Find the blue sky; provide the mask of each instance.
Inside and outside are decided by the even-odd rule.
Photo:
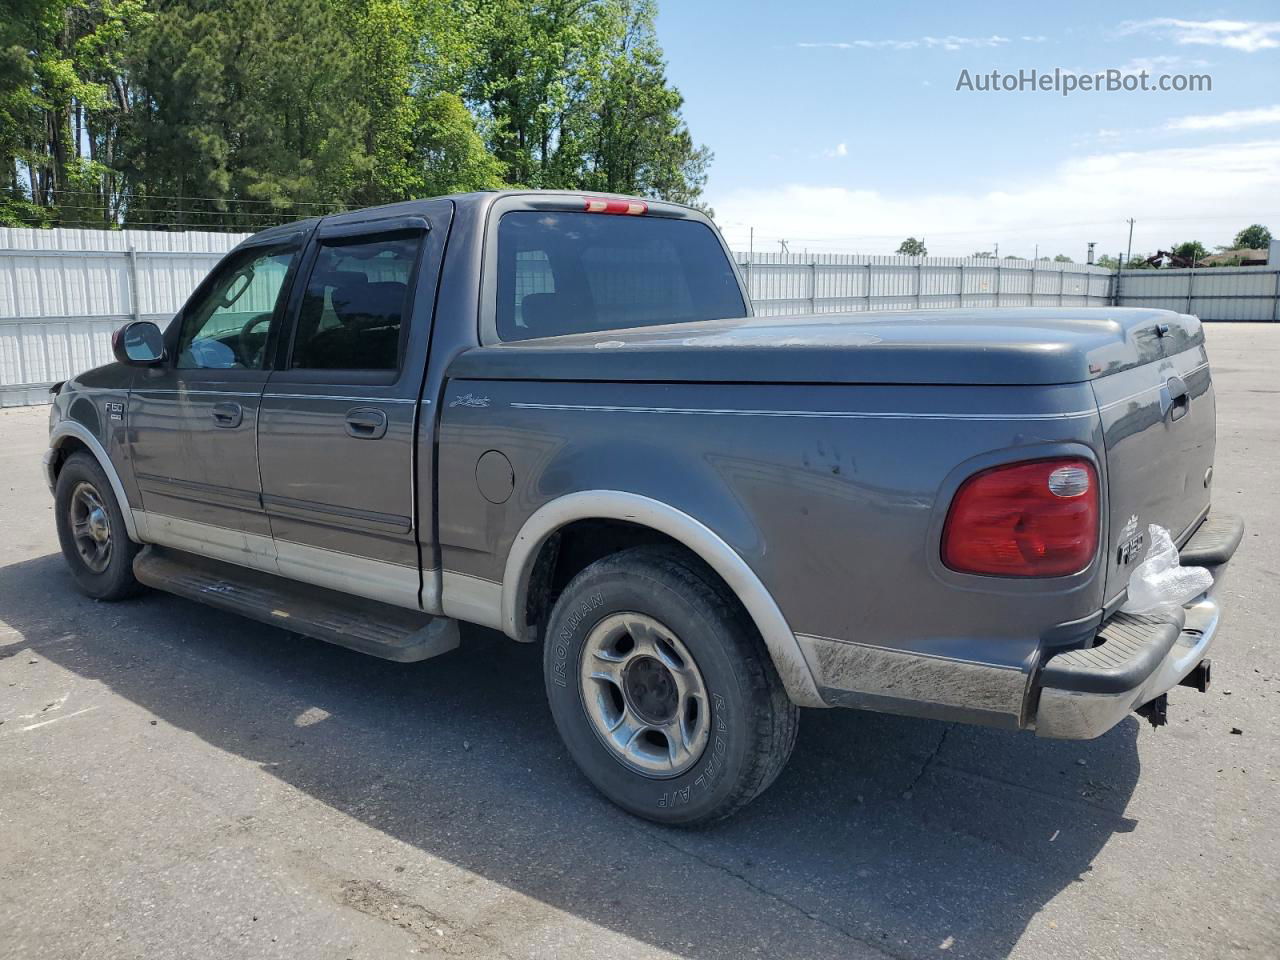
[[[661,0],[658,31],[693,134],[716,153],[706,195],[733,247],[745,249],[749,227],[755,226],[756,248],[775,250],[783,237],[793,250],[889,253],[905,235],[923,235],[932,254],[963,255],[1000,245],[1000,255],[1066,254],[1083,261],[1086,241],[1097,240],[1100,252],[1125,249],[1128,217],[1135,217],[1135,253],[1189,238],[1224,245],[1247,223],[1264,222],[1280,236],[1280,1],[1178,8],[1091,2],[1065,4],[792,2]],[[1113,69],[1152,74],[1209,74],[1211,92],[957,92],[962,68],[972,75],[1057,69],[1078,75]]]

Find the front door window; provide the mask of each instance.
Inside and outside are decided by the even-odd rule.
[[[184,316],[177,352],[177,368],[182,369],[229,369],[258,370],[266,367],[267,339],[271,321],[277,311],[289,269],[296,254],[296,248],[266,247],[242,251],[222,266],[202,295],[189,306]]]

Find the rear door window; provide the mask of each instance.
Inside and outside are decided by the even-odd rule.
[[[664,217],[607,215],[572,212],[515,211],[503,215],[498,228],[497,334],[506,341],[577,333],[745,316],[746,309],[735,274],[718,238],[705,223]]]
[[[353,242],[322,242],[299,311],[290,365],[292,369],[398,371],[413,273],[421,240],[420,233],[361,238]]]

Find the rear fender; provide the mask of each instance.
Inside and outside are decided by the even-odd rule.
[[[717,572],[745,608],[760,633],[791,700],[800,706],[825,707],[795,635],[768,590],[738,553],[705,524],[672,506],[638,494],[614,490],[591,490],[566,494],[541,506],[524,522],[509,551],[503,577],[501,614],[504,632],[519,640],[522,632],[520,612],[524,609],[534,562],[547,538],[567,524],[584,519],[611,519],[642,525],[666,535],[683,544]]]

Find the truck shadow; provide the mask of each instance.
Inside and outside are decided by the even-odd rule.
[[[543,700],[539,651],[481,629],[465,631],[461,650],[421,665],[389,664],[156,593],[124,605],[98,605],[75,593],[58,555],[0,567],[0,617],[26,640],[0,650],[30,649],[217,747],[262,764],[262,770],[377,830],[548,905],[681,956],[738,959],[748,947],[781,956],[850,956],[874,947],[894,956],[1006,956],[1040,907],[1089,873],[1092,860],[1113,834],[1134,828],[1123,814],[1138,777],[1137,724],[1132,718],[1093,744],[1054,743],[1024,735],[850,711],[807,711],[793,759],[777,784],[733,820],[697,832],[662,828],[628,817],[593,792],[564,755]],[[300,726],[302,713],[323,719]]]

